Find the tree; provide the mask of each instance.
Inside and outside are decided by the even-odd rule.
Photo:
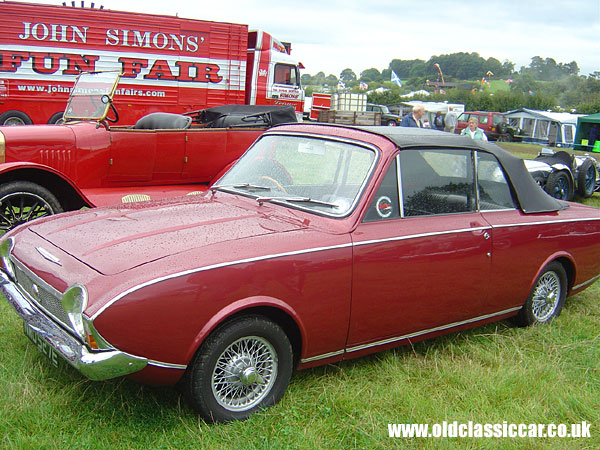
[[[355,72],[351,70],[353,69],[347,68],[340,73],[339,79],[342,81],[347,82],[355,82],[357,79]]]
[[[381,73],[378,69],[374,68],[370,68],[363,71],[360,75],[360,81],[369,82],[382,82],[383,78]]]

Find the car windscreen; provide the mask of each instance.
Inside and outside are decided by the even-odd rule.
[[[340,140],[291,135],[265,135],[254,144],[240,159],[216,184],[213,189],[233,190],[254,197],[260,202],[274,202],[333,216],[346,216],[354,208],[372,170],[376,159],[376,152],[372,149]]]
[[[64,120],[75,119],[101,120],[105,118],[109,105],[108,99],[112,97],[120,76],[120,72],[99,72],[95,73],[81,73],[72,89],[64,115]]]

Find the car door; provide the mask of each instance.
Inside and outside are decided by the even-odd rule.
[[[437,329],[459,324],[482,315],[486,308],[491,262],[491,248],[490,227],[477,210],[474,177],[473,152],[466,150],[404,150],[391,164],[362,221],[352,234],[354,254],[353,261],[352,305],[347,350],[351,352],[396,342],[407,337],[415,337]]]

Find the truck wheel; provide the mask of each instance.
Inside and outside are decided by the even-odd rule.
[[[62,112],[58,112],[52,115],[48,121],[47,124],[59,124],[64,123],[63,118],[63,116],[64,112],[60,111]]]
[[[574,194],[574,190],[571,182],[568,175],[565,171],[559,171],[557,172],[553,172],[549,175],[544,189],[551,196],[560,200],[569,201],[573,199]]]
[[[56,197],[49,191],[43,187],[34,183],[25,181],[15,181],[0,186],[0,235],[14,228],[19,225],[41,217],[52,215],[64,211]]]
[[[15,110],[11,110],[0,114],[0,126],[30,125],[34,122],[24,113],[20,111]]]
[[[397,122],[394,120],[388,120],[386,124],[388,126],[397,126]]]
[[[580,196],[584,198],[588,198],[592,196],[596,188],[596,169],[592,160],[588,159],[583,163],[578,170],[577,181],[577,192]]]

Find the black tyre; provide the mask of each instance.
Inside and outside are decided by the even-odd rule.
[[[11,110],[0,114],[0,126],[30,125],[34,122],[30,119],[28,115],[20,111],[15,110]]]
[[[567,278],[566,273],[562,265],[557,262],[552,262],[544,269],[535,282],[532,290],[519,313],[516,317],[516,323],[520,326],[526,326],[547,323],[559,315],[565,302],[567,287]]]
[[[394,120],[388,120],[386,123],[387,126],[397,126],[397,122]]]
[[[14,228],[19,225],[30,221],[39,218],[62,212],[63,210],[57,198],[49,191],[43,187],[34,183],[26,181],[15,181],[0,186],[0,235]]]
[[[64,122],[63,119],[64,112],[60,111],[62,112],[58,112],[52,115],[48,121],[47,124],[60,124]]]
[[[281,399],[289,383],[293,367],[293,352],[288,337],[279,325],[261,316],[246,316],[227,323],[210,335],[197,352],[182,381],[183,392],[193,408],[206,420],[212,422],[222,422],[246,419],[256,411],[273,405]]]
[[[556,171],[558,172],[553,172],[549,175],[544,188],[547,193],[553,197],[562,200],[569,201],[573,199],[574,195],[574,190],[569,175],[564,171]]]
[[[596,188],[596,168],[592,160],[586,159],[583,164],[579,167],[578,171],[577,180],[577,192],[580,196],[584,198],[588,198],[592,196]]]

